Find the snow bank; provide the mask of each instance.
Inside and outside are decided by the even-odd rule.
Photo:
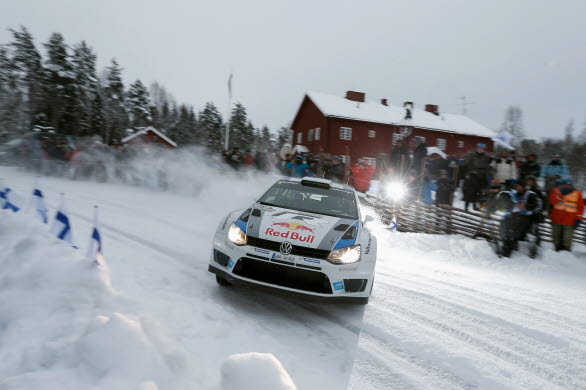
[[[184,376],[188,361],[185,353],[170,341],[151,319],[133,314],[133,303],[112,290],[108,270],[98,270],[76,250],[49,236],[45,225],[40,224],[28,216],[2,211],[0,215],[0,317],[0,389],[139,389],[175,388]]]
[[[222,390],[241,390],[245,389],[264,390],[297,390],[297,388],[288,374],[283,367],[279,360],[273,354],[251,353],[244,354],[235,354],[228,357],[224,362],[221,369]]]

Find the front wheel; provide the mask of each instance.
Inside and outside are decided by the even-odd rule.
[[[224,287],[228,287],[233,285],[228,281],[228,280],[217,275],[216,276],[216,280],[218,284]]]

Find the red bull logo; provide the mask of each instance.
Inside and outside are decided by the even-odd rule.
[[[299,231],[304,232],[315,233],[314,229],[300,223],[296,222],[274,222],[270,225],[273,226],[280,227],[290,231]]]
[[[292,240],[296,240],[301,242],[312,243],[315,239],[315,229],[309,227],[297,222],[273,222],[270,227],[266,228],[265,234],[273,236]],[[287,231],[279,231],[275,229],[283,230],[283,229]],[[300,234],[302,233],[306,233],[308,235]]]

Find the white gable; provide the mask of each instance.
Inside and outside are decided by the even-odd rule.
[[[339,96],[311,91],[306,94],[325,116],[337,117],[384,124],[399,125],[406,124],[405,118],[405,107],[393,105],[386,106],[378,102],[369,102],[359,103]],[[412,113],[412,119],[409,124],[415,127],[485,137],[493,137],[497,134],[492,130],[463,115],[441,113],[439,116],[421,109],[415,108]]]
[[[147,126],[149,127],[145,127],[126,137],[121,140],[122,143],[126,143],[131,140],[137,137],[145,134],[151,131],[164,140],[170,144],[175,147],[177,147],[177,144],[165,135],[152,126]]]

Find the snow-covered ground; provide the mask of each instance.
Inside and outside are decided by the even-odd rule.
[[[486,242],[464,238],[387,232],[375,223],[371,226],[378,238],[379,253],[373,297],[367,307],[308,303],[250,289],[220,288],[206,268],[214,229],[224,213],[250,204],[275,178],[268,176],[242,175],[224,176],[205,174],[185,176],[190,180],[200,180],[197,193],[176,194],[118,184],[83,182],[41,177],[40,185],[54,211],[60,192],[65,192],[78,251],[56,243],[30,215],[0,213],[0,388],[16,389],[156,389],[234,389],[235,377],[263,379],[261,375],[245,375],[250,371],[263,372],[263,364],[276,370],[266,378],[291,379],[299,389],[586,389],[586,247],[577,247],[574,254],[556,253],[547,248],[537,261],[516,253],[511,259],[498,259]],[[81,255],[89,237],[94,203],[100,205],[104,252],[112,274],[86,267]],[[13,190],[25,195],[31,191],[35,177],[15,168],[0,167],[0,175]],[[263,388],[242,384],[241,389]]]

